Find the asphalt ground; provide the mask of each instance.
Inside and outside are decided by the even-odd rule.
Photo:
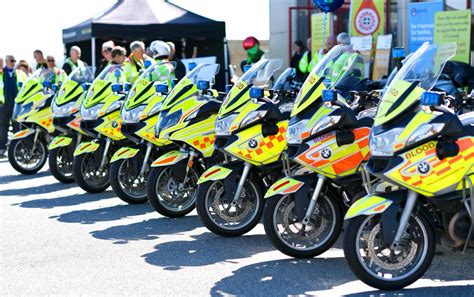
[[[444,249],[437,253],[432,265],[424,277],[405,290],[394,292],[381,292],[365,285],[352,274],[345,262],[340,240],[332,249],[317,258],[309,260],[297,260],[289,258],[274,249],[266,237],[262,225],[258,225],[252,232],[239,238],[221,238],[211,233],[202,226],[195,212],[183,218],[171,219],[160,216],[148,205],[127,205],[115,196],[110,187],[106,192],[99,194],[86,193],[74,184],[60,184],[50,174],[47,168],[32,176],[22,175],[13,170],[6,159],[0,159],[0,295],[135,295],[186,296],[190,295],[285,296],[290,295],[347,296],[474,296],[474,250],[470,249],[464,254]]]

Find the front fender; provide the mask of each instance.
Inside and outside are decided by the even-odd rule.
[[[59,147],[65,147],[69,145],[73,140],[71,137],[65,136],[56,136],[51,142],[48,147],[48,150],[52,150]]]
[[[10,138],[10,140],[14,140],[21,139],[25,138],[35,133],[35,129],[29,128],[27,129],[21,130],[13,134]]]
[[[221,180],[224,179],[232,173],[233,169],[224,167],[225,166],[219,165],[214,165],[205,171],[200,177],[197,183],[198,185],[209,181]]]
[[[269,198],[276,195],[283,195],[293,193],[297,191],[303,186],[304,182],[295,179],[290,177],[286,177],[284,178],[279,180],[272,185],[267,191],[264,197],[265,198]]]
[[[75,157],[82,154],[95,152],[99,147],[101,145],[97,142],[93,141],[89,142],[86,142],[80,143],[78,147],[75,150],[73,156]]]
[[[188,158],[189,155],[188,152],[173,150],[161,156],[156,160],[152,163],[151,167],[160,167],[172,165],[177,163],[184,159]]]
[[[345,216],[345,220],[346,220],[362,215],[372,215],[384,212],[393,202],[392,200],[376,195],[368,195],[358,200],[354,203],[351,206],[348,210]]]
[[[137,149],[129,147],[123,147],[114,153],[114,154],[111,159],[111,163],[120,160],[133,158],[139,151],[139,149]]]

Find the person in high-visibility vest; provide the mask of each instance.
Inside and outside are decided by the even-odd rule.
[[[145,60],[152,60],[144,54],[145,48],[145,44],[140,41],[133,41],[130,45],[131,54],[125,59],[124,64],[124,70],[130,77],[126,79],[132,83],[134,83],[136,80],[145,69]]]
[[[16,59],[11,55],[7,55],[5,59],[5,67],[3,67],[3,60],[1,60],[0,66],[2,66],[0,69],[0,94],[3,99],[4,105],[0,106],[0,158],[4,157],[6,151],[6,147],[8,139],[8,131],[14,107],[14,101],[20,89],[20,83],[24,83],[26,79],[26,75],[22,71],[15,69]],[[18,130],[17,124],[14,123],[14,130]]]
[[[159,64],[158,70],[154,71],[153,75],[157,75],[160,77],[153,77],[153,81],[159,81],[164,79],[168,81],[168,86],[171,88],[175,79],[175,70],[172,64],[169,59],[171,52],[171,48],[169,44],[161,40],[156,40],[151,43],[150,48],[154,59],[157,64]]]
[[[56,84],[59,85],[63,83],[67,77],[65,71],[57,67],[56,66],[54,57],[50,55],[49,54],[46,58],[47,66],[47,73],[54,73],[52,84]]]
[[[70,57],[67,58],[64,63],[62,68],[66,73],[68,75],[76,68],[86,66],[87,64],[81,60],[80,61],[81,55],[81,49],[77,46],[72,46],[70,50]]]
[[[336,37],[333,35],[329,35],[326,39],[325,44],[325,48],[321,48],[317,53],[313,54],[311,50],[312,44],[312,39],[310,38],[307,39],[307,45],[308,49],[303,55],[299,63],[299,68],[300,72],[307,76],[311,71],[318,63],[327,52],[335,46],[336,42]]]

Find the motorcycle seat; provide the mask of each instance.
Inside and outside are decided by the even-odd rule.
[[[459,120],[460,120],[463,126],[467,126],[469,125],[473,126],[474,124],[474,112],[469,112],[464,114],[463,114],[459,116]]]

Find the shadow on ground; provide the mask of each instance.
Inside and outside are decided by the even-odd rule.
[[[319,258],[304,260],[280,260],[257,263],[235,270],[232,275],[217,282],[210,292],[212,296],[235,295],[244,295],[258,287],[260,292],[271,292],[271,296],[283,296],[303,294],[307,292],[330,290],[334,287],[357,281],[356,277],[350,271],[343,257],[337,258],[323,258],[324,254]],[[474,268],[470,260],[474,254],[472,250],[464,254],[450,252],[436,256],[432,265],[423,278],[442,282],[449,281],[474,280]],[[388,292],[374,290],[350,295],[351,297],[375,296],[474,296],[474,286],[462,286],[455,285],[443,287],[424,287]]]
[[[221,262],[233,263],[232,259],[239,259],[246,258],[258,253],[275,250],[267,239],[265,235],[250,235],[232,238],[227,238],[221,237],[209,232],[197,235],[191,236],[194,240],[186,241],[176,241],[163,243],[155,246],[156,251],[143,255],[147,263],[161,267],[167,270],[178,270],[184,267],[195,267],[209,265]]]
[[[135,205],[124,205],[124,204],[108,207],[90,210],[78,210],[61,214],[57,216],[48,217],[52,219],[56,219],[61,222],[71,223],[92,224],[99,222],[119,220],[125,218],[144,214],[149,213],[154,211],[148,203],[147,204]],[[120,201],[118,197],[116,201]]]
[[[68,189],[73,187],[77,187],[77,185],[73,183],[69,184],[64,184],[57,182],[56,183],[36,186],[29,187],[25,188],[11,189],[0,191],[0,196],[25,196],[45,194],[49,193],[63,190]],[[31,175],[30,178],[34,178]]]
[[[48,169],[48,171],[42,171],[37,173],[33,175],[24,175],[20,173],[19,173],[12,175],[1,176],[0,179],[0,184],[6,184],[12,182],[27,180],[29,180],[35,178],[43,177],[51,175],[51,174]]]
[[[173,234],[179,235],[180,233],[190,231],[203,226],[197,216],[185,216],[185,217],[173,219],[169,218],[163,218],[149,219],[142,222],[126,225],[114,226],[103,230],[93,231],[90,233],[94,238],[114,241],[114,244],[125,244],[132,241],[147,240],[152,240],[157,239],[160,235]]]
[[[111,198],[116,197],[116,194],[112,191],[107,191],[105,192],[92,194],[88,193],[75,194],[66,196],[46,199],[39,199],[27,201],[17,204],[12,205],[17,205],[23,208],[30,208],[51,209],[57,207],[64,207],[77,205],[90,202],[98,201]]]

